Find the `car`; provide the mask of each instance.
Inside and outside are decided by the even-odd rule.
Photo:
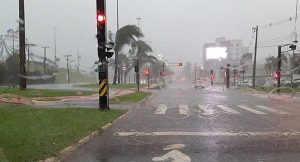
[[[241,87],[251,87],[252,85],[252,81],[242,81],[238,83],[238,86]]]
[[[205,88],[205,82],[203,80],[199,79],[197,80],[196,81],[196,82],[194,86],[194,88]]]
[[[296,87],[300,86],[300,78],[297,78],[293,79],[293,87]],[[291,85],[291,81],[286,81],[285,83],[284,81],[284,86],[290,87],[289,86]]]

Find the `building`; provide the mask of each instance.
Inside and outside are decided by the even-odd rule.
[[[225,37],[215,38],[215,42],[209,43],[205,43],[203,46],[203,61],[204,69],[207,70],[213,70],[216,74],[216,79],[220,81],[223,79],[223,73],[221,69],[223,67],[227,66],[228,63],[232,67],[237,67],[241,65],[241,60],[244,54],[248,53],[249,51],[249,47],[244,47],[243,45],[243,41],[241,40],[227,40]]]

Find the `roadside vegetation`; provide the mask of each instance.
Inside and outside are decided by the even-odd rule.
[[[12,88],[8,89],[8,87],[0,87],[0,95],[3,94],[10,94],[27,97],[31,98],[34,97],[52,97],[71,96],[85,96],[95,94],[95,92],[91,91],[87,91],[63,90],[45,89],[31,89],[21,90],[18,88]]]
[[[45,159],[49,157],[57,155],[61,150],[76,142],[82,138],[88,135],[92,132],[98,130],[103,126],[111,122],[126,112],[125,110],[100,111],[96,109],[77,108],[57,109],[42,109],[29,106],[1,105],[0,110],[0,161],[5,161],[6,158],[9,162],[30,161],[36,161]]]

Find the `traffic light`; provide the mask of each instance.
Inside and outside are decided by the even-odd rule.
[[[280,73],[281,72],[277,71],[275,73],[274,71],[273,77],[278,81],[280,78]]]
[[[292,50],[296,50],[296,45],[293,45],[293,44],[288,47]]]
[[[149,75],[150,71],[149,69],[145,69],[144,72],[145,75]]]
[[[176,64],[178,65],[176,66],[182,66],[183,65],[182,62],[180,62]]]
[[[105,60],[106,52],[105,48],[106,40],[106,31],[105,27],[106,25],[105,10],[105,5],[104,0],[98,0],[96,1],[97,5],[96,19],[97,25],[97,36],[96,34],[98,45],[98,56],[99,60]]]
[[[97,25],[104,25],[105,23],[106,17],[105,19],[105,14],[103,14],[99,9],[97,12],[97,18],[96,16],[97,20]]]

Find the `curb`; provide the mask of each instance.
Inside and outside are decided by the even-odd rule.
[[[58,153],[58,155],[44,160],[39,160],[39,162],[59,162],[67,158],[68,157],[75,151],[80,147],[92,140],[94,137],[102,133],[106,130],[108,129],[121,119],[125,117],[127,115],[140,104],[154,97],[154,94],[151,95],[138,102],[131,108],[125,113],[110,123],[107,124],[102,127],[100,128],[102,129],[93,132],[87,136],[80,139],[78,142],[67,147]]]

